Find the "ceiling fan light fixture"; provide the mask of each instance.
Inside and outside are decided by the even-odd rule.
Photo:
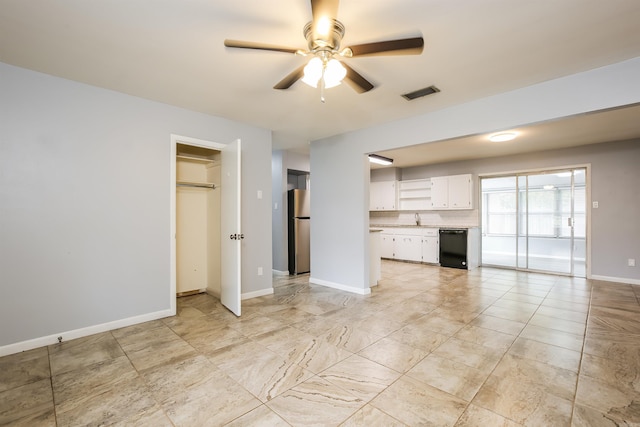
[[[332,29],[332,19],[329,18],[325,16],[323,16],[318,19],[316,26],[316,30],[318,34],[325,37],[329,35]]]
[[[304,76],[302,79],[303,82],[312,87],[316,88],[320,79],[322,76],[322,70],[323,66],[322,61],[319,57],[313,57],[309,62],[304,69]]]
[[[304,76],[302,79],[303,82],[312,87],[317,88],[320,80],[324,78],[324,88],[330,88],[339,85],[346,75],[346,69],[337,59],[330,59],[325,65],[322,59],[316,56],[317,57],[312,58],[304,69]]]
[[[333,87],[339,85],[346,75],[346,69],[339,61],[335,59],[330,59],[327,64],[324,73],[325,88]]]

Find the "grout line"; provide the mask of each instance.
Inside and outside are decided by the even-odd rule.
[[[55,402],[55,397],[53,385],[53,374],[51,366],[51,356],[49,350],[49,346],[46,346],[48,363],[49,365],[49,371],[50,375],[49,375],[51,391],[52,395],[52,402],[54,414],[54,421],[56,426],[58,426],[57,406]]]
[[[577,396],[578,386],[579,388],[580,377],[584,355],[584,354],[591,316],[592,304],[594,291],[593,290],[593,284],[590,289],[589,308],[587,314],[585,328],[583,338],[583,343],[582,348],[580,354],[580,361],[579,361],[573,400],[572,405],[571,417],[570,419],[571,425],[573,425]]]

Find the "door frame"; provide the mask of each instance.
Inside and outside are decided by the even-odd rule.
[[[478,220],[480,221],[484,207],[482,203],[482,192],[481,179],[522,174],[552,172],[557,170],[572,169],[586,169],[585,183],[586,187],[586,243],[586,278],[591,280],[591,254],[592,250],[591,227],[591,211],[592,207],[591,196],[591,163],[582,163],[584,164],[564,165],[550,166],[543,168],[523,169],[489,173],[478,173],[477,197],[478,203]],[[480,265],[482,265],[482,239],[481,237],[480,248]],[[560,273],[552,273],[554,274],[563,275]],[[516,267],[513,271],[517,271]]]
[[[177,311],[176,293],[177,287],[177,258],[176,235],[177,228],[176,201],[176,190],[177,168],[176,163],[177,145],[181,144],[216,150],[222,150],[228,145],[195,138],[172,134],[170,136],[170,181],[169,183],[170,205],[170,279],[169,298],[171,315],[175,315]]]

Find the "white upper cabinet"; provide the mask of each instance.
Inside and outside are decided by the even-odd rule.
[[[448,177],[449,182],[448,186],[449,200],[449,209],[472,209],[472,177],[469,173],[464,175],[457,175]]]
[[[396,181],[383,181],[381,182],[370,182],[370,211],[392,211],[397,210],[397,206]]]
[[[450,176],[434,177],[427,179],[420,179],[400,181],[386,181],[370,182],[370,211],[408,211],[473,209],[473,183],[471,174]]]
[[[448,192],[448,177],[432,177],[431,180],[431,195],[432,209],[449,209],[448,200],[449,199]]]
[[[473,183],[471,174],[466,174],[462,175],[458,175],[442,177],[435,177],[431,178],[431,195],[432,209],[450,210],[451,209],[472,209]]]

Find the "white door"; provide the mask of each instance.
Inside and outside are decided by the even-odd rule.
[[[439,244],[438,237],[427,237],[423,237],[422,250],[422,261],[426,263],[439,263]]]
[[[239,139],[221,149],[221,203],[223,207],[221,214],[221,303],[239,317],[241,313],[241,241],[243,236],[241,229],[241,143]]]
[[[483,178],[481,183],[482,195],[482,264],[487,265],[502,266],[525,270],[558,273],[579,277],[586,277],[586,168],[572,169],[525,173],[512,176],[494,177]]]
[[[383,258],[394,259],[394,236],[391,234],[381,233],[381,257]]]
[[[449,207],[448,202],[448,177],[431,177],[431,196],[432,206],[434,209],[447,208]]]
[[[448,177],[448,204],[450,209],[469,209],[472,207],[471,198],[472,191],[471,184],[471,179],[470,175],[457,175]]]
[[[422,237],[415,235],[395,235],[395,255],[396,259],[421,262],[422,258]]]

